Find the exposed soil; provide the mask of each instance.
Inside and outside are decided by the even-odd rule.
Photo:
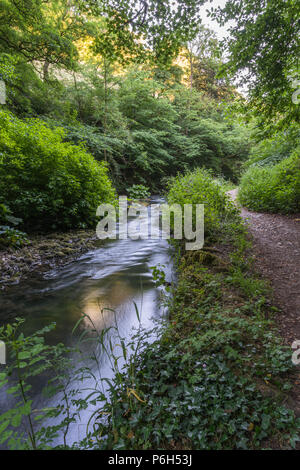
[[[273,291],[273,303],[279,310],[275,320],[285,343],[290,346],[296,340],[300,340],[300,214],[290,215],[284,215],[253,212],[241,207],[241,214],[248,224],[253,241],[253,249],[256,267],[263,277],[269,281]],[[294,386],[289,401],[296,414],[300,417],[300,366],[297,366],[294,376]],[[228,192],[235,201],[238,190],[236,189]]]
[[[5,289],[8,285],[18,283],[21,278],[25,278],[34,272],[46,272],[58,266],[64,265],[75,259],[83,253],[102,243],[96,237],[95,230],[78,230],[67,233],[56,233],[31,237],[29,244],[19,249],[10,248],[5,250],[0,250],[0,270],[1,274],[0,283],[0,289]]]
[[[257,269],[262,274],[264,278],[268,279],[273,289],[274,303],[280,310],[276,320],[285,341],[290,345],[296,339],[300,340],[300,214],[290,216],[275,214],[253,212],[241,207],[241,215],[247,222],[249,226],[249,230],[253,238],[253,243],[254,255]],[[228,192],[234,200],[237,195],[237,189]]]

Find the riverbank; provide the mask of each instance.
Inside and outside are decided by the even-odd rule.
[[[72,323],[76,309],[81,314],[91,315],[96,329],[98,319],[99,345],[109,344],[111,374],[96,381],[96,391],[80,403],[86,410],[90,405],[98,407],[95,412],[99,418],[92,434],[79,443],[73,442],[74,448],[85,448],[119,450],[160,449],[172,450],[275,449],[288,449],[297,447],[299,421],[290,383],[294,381],[297,371],[291,360],[292,350],[285,345],[276,325],[277,309],[273,306],[271,292],[263,278],[256,273],[253,249],[248,230],[239,213],[222,188],[214,183],[204,171],[198,170],[175,181],[170,190],[168,202],[184,204],[206,202],[205,244],[202,250],[186,251],[181,241],[174,242],[174,258],[177,264],[177,279],[174,285],[166,275],[170,258],[157,258],[159,241],[149,245],[136,245],[130,241],[111,246],[112,252],[101,254],[85,285],[83,276],[76,274],[77,285],[66,283],[65,289],[47,291],[47,296],[60,297],[63,315],[56,308],[46,308],[45,314],[56,312],[58,319],[66,319],[68,307]],[[123,281],[114,275],[120,272],[120,261],[125,254],[130,257],[123,260],[123,266],[146,266],[144,281],[148,278],[152,286],[164,285],[169,294],[165,300],[169,317],[142,327],[143,310],[149,318],[156,307],[153,296],[146,302],[145,281],[141,300],[141,273],[140,268],[135,274],[138,297],[132,298],[132,288],[128,290],[128,280],[132,279],[132,268],[122,271]],[[127,298],[134,302],[134,337],[129,336],[128,315],[121,316],[118,323],[110,308],[104,330],[98,305],[106,305],[115,290],[117,297],[125,290],[130,294]],[[114,329],[114,341],[105,341],[105,334]],[[108,396],[100,391],[102,381],[109,385]],[[84,263],[78,270],[86,275],[88,265]],[[86,286],[85,301],[73,293],[84,292]],[[99,291],[108,293],[100,304]],[[42,309],[34,305],[41,319]],[[126,322],[125,335],[121,322]],[[124,368],[117,362],[122,357]],[[154,268],[150,280],[149,267]],[[95,377],[94,371],[90,369],[91,376]],[[89,369],[84,369],[85,378]]]
[[[45,235],[37,235],[29,237],[29,243],[21,248],[9,248],[0,250],[0,268],[1,272],[0,287],[2,290],[12,284],[17,284],[20,280],[28,277],[31,273],[36,272],[44,273],[56,267],[63,266],[77,258],[82,254],[100,244],[102,242],[96,238],[95,230],[78,230],[65,233],[53,233]]]
[[[33,272],[39,272],[44,273],[52,269],[63,266],[76,259],[84,253],[96,247],[98,247],[104,242],[97,238],[95,230],[84,229],[65,232],[61,232],[38,235],[28,235],[28,242],[21,248],[15,248],[11,247],[5,248],[0,248],[0,270],[1,274],[0,281],[0,289],[4,289],[10,285],[19,283],[21,279],[25,279]],[[139,204],[148,206],[153,198],[138,200]],[[132,200],[127,200],[131,204]]]
[[[253,251],[256,267],[263,277],[269,281],[272,287],[274,295],[274,303],[279,309],[276,321],[279,325],[281,334],[285,340],[286,344],[290,345],[300,337],[300,322],[299,318],[300,304],[300,214],[293,214],[287,215],[258,212],[252,211],[240,206],[241,215],[247,225],[253,240]],[[228,191],[233,200],[237,200],[237,189]]]
[[[186,252],[182,249],[178,257],[178,283],[173,289],[173,298],[169,307],[169,323],[163,327],[160,339],[152,344],[146,346],[134,364],[135,374],[124,373],[114,385],[110,403],[102,411],[114,417],[101,431],[110,437],[104,446],[108,449],[166,449],[170,450],[193,449],[289,449],[297,446],[297,434],[299,423],[293,409],[290,381],[297,372],[291,361],[291,349],[285,346],[275,323],[276,308],[272,307],[270,291],[262,278],[256,274],[253,263],[251,242],[242,221],[226,221],[221,234],[207,241],[203,250]],[[127,391],[134,390],[134,396]]]

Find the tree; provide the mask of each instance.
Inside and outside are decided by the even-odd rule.
[[[211,14],[223,25],[232,19],[236,23],[230,27],[231,37],[224,43],[229,53],[229,58],[223,69],[225,73],[232,75],[240,73],[240,83],[248,85],[250,96],[250,105],[264,121],[274,119],[279,127],[286,127],[293,121],[299,122],[300,114],[300,107],[292,101],[293,90],[291,86],[292,82],[289,77],[299,74],[298,60],[300,49],[299,33],[300,29],[300,4],[298,0],[228,0],[224,8],[219,7]]]
[[[226,98],[227,99],[234,96],[234,88],[230,84],[228,79],[219,77],[219,72],[223,62],[220,56],[220,47],[219,42],[214,32],[202,25],[200,25],[197,35],[194,39],[186,43],[184,55],[188,62],[189,73],[189,83],[190,89],[195,88],[199,91],[202,91],[207,96],[218,100]]]
[[[71,69],[77,56],[77,52],[74,41],[84,34],[85,17],[80,14],[75,0],[52,0],[45,2],[42,0],[2,0],[0,4],[0,52],[4,52],[19,56],[31,63],[38,61],[44,63],[44,78],[48,76],[47,64],[52,64],[61,65]]]
[[[190,88],[193,88],[194,82],[194,69],[197,62],[205,58],[216,56],[218,42],[215,35],[213,31],[201,25],[197,36],[186,44],[186,51],[185,56],[189,62]]]

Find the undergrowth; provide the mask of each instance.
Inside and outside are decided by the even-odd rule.
[[[250,209],[260,212],[283,213],[283,214],[292,213],[297,213],[300,209],[300,164],[299,149],[296,149],[291,156],[272,166],[266,166],[252,165],[244,174],[241,179],[238,197],[241,204]]]
[[[61,346],[49,350],[38,338],[33,351],[26,349],[27,338],[15,335],[11,328],[0,330],[0,336],[14,352],[14,362],[0,377],[4,386],[13,370],[21,372],[16,386],[9,392],[21,397],[17,414],[12,410],[0,417],[0,441],[10,440],[10,447],[40,448],[115,449],[251,449],[295,447],[298,438],[299,422],[292,411],[283,405],[290,389],[289,373],[293,367],[291,360],[291,350],[283,345],[273,320],[274,309],[269,302],[269,290],[265,283],[255,275],[250,254],[251,247],[246,230],[237,212],[217,185],[204,179],[211,176],[198,171],[174,182],[172,194],[173,202],[185,203],[176,199],[179,194],[186,195],[188,202],[199,203],[206,197],[209,224],[204,249],[185,252],[181,242],[175,242],[178,278],[175,286],[167,285],[165,290],[173,294],[166,297],[169,316],[155,331],[145,331],[140,325],[129,343],[122,338],[117,326],[98,332],[93,324],[95,348],[90,351],[90,358],[99,366],[102,353],[106,354],[114,373],[111,379],[95,375],[92,368],[85,366],[68,371],[69,363],[51,380],[62,397],[63,408],[50,411],[62,419],[59,425],[35,432],[31,418],[32,412],[30,397],[26,396],[26,379],[39,374],[40,360],[43,371],[43,358],[53,354],[59,359],[62,352]],[[67,436],[70,424],[75,424],[80,412],[93,405],[93,412],[83,440],[69,443]],[[26,418],[29,424],[28,438],[19,439],[18,432],[11,435],[10,427],[19,424],[22,417]],[[153,267],[153,277],[157,286],[166,284],[165,277],[158,267]],[[74,391],[69,386],[68,374],[77,384],[82,382],[82,387]],[[77,341],[91,341],[84,329]],[[56,445],[54,437],[59,432],[62,444]],[[208,191],[199,191],[203,180]],[[85,388],[86,379],[93,384]],[[73,330],[80,326],[81,319]]]
[[[288,373],[292,366],[290,349],[283,346],[272,319],[274,310],[268,303],[268,287],[253,274],[248,242],[244,228],[239,221],[232,221],[223,232],[223,237],[215,237],[204,250],[192,252],[181,252],[178,273],[179,277],[169,309],[169,322],[163,329],[159,339],[146,347],[135,365],[136,371],[133,383],[125,370],[121,386],[114,388],[105,410],[109,418],[105,425],[101,425],[101,434],[107,436],[101,443],[101,448],[114,449],[250,449],[274,447],[288,448],[295,446],[299,424],[291,410],[281,405],[289,390]],[[136,390],[136,396],[128,400],[128,388]]]

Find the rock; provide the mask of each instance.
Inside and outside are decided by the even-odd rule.
[[[58,234],[57,233],[35,236],[31,237],[30,244],[19,249],[11,249],[11,248],[0,250],[0,264],[1,276],[0,281],[2,289],[12,283],[18,283],[21,277],[27,276],[34,271],[44,272],[53,268],[64,265],[73,260],[84,252],[89,250],[94,246],[99,246],[99,242],[94,235],[94,231],[88,230],[81,230],[66,234],[62,233]]]

